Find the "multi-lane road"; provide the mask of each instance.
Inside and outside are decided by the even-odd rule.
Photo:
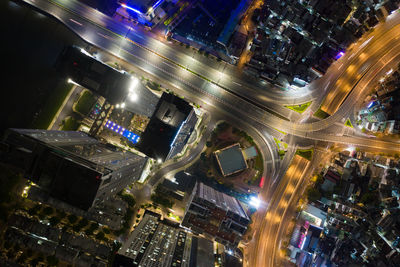
[[[201,102],[210,113],[229,118],[233,118],[256,138],[263,150],[267,175],[270,179],[261,195],[267,205],[263,211],[269,210],[264,217],[257,221],[258,235],[255,243],[257,254],[248,259],[252,266],[274,266],[276,251],[276,232],[280,231],[283,207],[287,205],[303,178],[309,163],[296,155],[286,172],[279,171],[279,160],[270,134],[281,137],[283,131],[295,140],[303,139],[368,147],[383,151],[400,151],[400,143],[381,140],[353,132],[343,135],[343,120],[349,117],[355,105],[365,93],[367,86],[376,80],[400,58],[400,45],[396,44],[400,36],[400,14],[396,12],[350,48],[346,55],[332,65],[325,76],[302,89],[286,91],[237,72],[234,66],[208,58],[196,55],[190,50],[169,45],[161,37],[134,27],[127,26],[75,0],[23,0],[28,3],[55,17],[86,41],[133,65],[146,73],[163,81],[192,101],[197,103]],[[312,100],[309,110],[314,113],[322,103],[322,109],[332,115],[326,119],[309,122],[308,117],[310,112],[300,115],[284,107],[285,104],[300,104]],[[338,126],[336,131],[329,130],[332,125]]]
[[[276,266],[274,253],[279,253],[276,246],[278,233],[281,231],[281,222],[285,217],[285,213],[290,202],[294,195],[295,189],[296,191],[301,183],[303,175],[307,170],[307,168],[311,163],[307,160],[297,155],[296,155],[286,172],[286,173],[277,187],[273,192],[265,217],[261,220],[261,224],[256,231],[253,242],[250,243],[251,249],[248,249],[249,253],[247,261],[247,266]]]
[[[297,114],[286,108],[281,103],[292,103],[311,100],[316,107],[324,93],[339,89],[338,98],[328,102],[339,108],[344,90],[353,89],[352,94],[345,101],[349,106],[353,106],[363,88],[375,78],[374,74],[380,71],[385,62],[384,58],[391,58],[400,50],[391,48],[400,34],[395,25],[400,24],[400,15],[396,13],[392,15],[388,21],[380,26],[375,30],[377,34],[356,44],[348,54],[330,69],[327,75],[296,94],[285,93],[271,85],[248,84],[248,81],[237,75],[231,66],[220,69],[222,63],[208,59],[194,59],[184,51],[173,49],[166,44],[157,39],[115,21],[111,18],[77,1],[51,0],[24,0],[56,17],[87,41],[112,53],[136,65],[152,75],[157,76],[176,86],[202,98],[207,104],[219,106],[223,108],[237,109],[245,120],[250,118],[272,128],[276,128],[287,133],[304,137],[311,132],[321,131],[334,123],[348,116],[349,109],[341,109],[326,120],[310,123],[299,123],[287,120],[290,118],[299,118]],[[316,135],[321,139],[334,142],[334,138],[322,132]],[[351,141],[362,143],[361,137],[352,137]],[[208,60],[210,64],[205,64],[203,60]],[[308,138],[314,138],[311,134]]]

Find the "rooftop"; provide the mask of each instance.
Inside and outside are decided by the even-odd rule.
[[[238,215],[243,218],[249,219],[247,215],[239,201],[233,197],[216,190],[202,183],[198,183],[197,186],[197,197],[204,199],[214,204],[221,209],[230,211]]]
[[[248,167],[239,144],[237,143],[220,150],[215,151],[214,153],[216,157],[222,173],[225,176],[227,176],[235,173],[245,169]]]
[[[99,61],[83,49],[73,46],[67,46],[59,56],[56,63],[56,68],[61,74],[66,76],[69,80],[82,86],[106,98],[110,103],[114,104],[121,103],[126,98],[129,86],[132,83],[130,75],[115,69]]]
[[[176,137],[179,133],[182,127],[186,124],[186,120],[193,109],[189,103],[178,97],[171,94],[163,93],[157,105],[156,110],[150,120],[138,144],[139,150],[148,156],[157,159],[166,160],[176,140]]]

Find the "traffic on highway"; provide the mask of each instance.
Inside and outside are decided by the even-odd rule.
[[[262,204],[256,214],[253,228],[257,229],[253,239],[245,249],[243,265],[250,267],[257,266],[278,266],[282,257],[279,250],[282,233],[287,224],[306,179],[320,162],[318,158],[323,157],[322,152],[315,153],[311,161],[294,154],[298,147],[317,147],[321,151],[333,144],[338,144],[371,149],[381,152],[393,153],[400,151],[400,140],[380,138],[362,132],[357,127],[350,129],[346,128],[345,121],[353,116],[356,106],[366,95],[371,84],[376,82],[400,61],[400,12],[393,12],[387,19],[365,34],[345,52],[343,56],[332,64],[325,75],[302,88],[285,90],[272,84],[239,73],[235,66],[207,57],[194,57],[191,51],[170,46],[165,38],[139,28],[128,26],[76,0],[23,0],[24,2],[37,8],[56,18],[88,43],[124,61],[152,77],[156,77],[167,86],[194,103],[201,103],[202,108],[211,114],[211,121],[193,153],[181,161],[164,167],[147,183],[151,188],[166,174],[189,164],[200,154],[212,129],[218,120],[226,120],[251,134],[260,148],[264,161],[264,177],[268,177],[259,196]],[[274,139],[287,141],[290,148],[283,159],[279,157]],[[299,105],[311,102],[306,112],[300,113],[286,108],[287,105]],[[324,119],[318,119],[312,116],[319,109],[329,115]]]

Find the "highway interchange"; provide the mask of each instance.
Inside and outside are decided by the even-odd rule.
[[[299,146],[316,146],[322,150],[333,143],[374,149],[380,152],[400,151],[400,143],[368,136],[355,129],[345,129],[344,120],[353,117],[354,108],[368,91],[368,85],[377,80],[400,61],[400,14],[396,12],[350,47],[344,56],[332,65],[326,75],[302,89],[283,90],[254,78],[250,78],[237,72],[234,66],[202,56],[194,56],[192,50],[174,48],[157,36],[125,25],[75,0],[23,0],[58,19],[87,42],[125,61],[151,76],[156,78],[191,101],[199,104],[213,116],[213,122],[223,118],[246,130],[260,146],[265,160],[264,177],[268,178],[260,195],[263,202],[262,208],[257,212],[255,222],[256,233],[245,251],[245,262],[247,266],[276,266],[279,255],[279,236],[288,223],[283,217],[287,215],[294,196],[299,194],[301,186],[314,168],[314,163],[294,155],[295,148]],[[272,136],[287,141],[291,148],[282,162],[280,162]],[[312,100],[311,106],[301,115],[284,107],[284,105],[301,104]],[[205,138],[203,138],[195,152],[181,163],[168,166],[168,172],[193,160],[201,151]],[[332,115],[326,119],[317,120],[311,116],[321,105],[323,110]],[[314,159],[323,154],[319,152],[314,154]],[[168,173],[166,168],[161,174]]]

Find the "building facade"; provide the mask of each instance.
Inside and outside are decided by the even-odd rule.
[[[165,161],[175,156],[182,151],[193,131],[198,120],[193,108],[189,103],[177,96],[164,92],[157,104],[157,106],[144,132],[141,136],[137,148],[147,156],[161,161]]]
[[[24,176],[49,193],[50,196],[82,209],[87,210],[97,201],[105,200],[139,178],[148,159],[126,151],[122,151],[111,145],[102,143],[84,133],[71,131],[16,129],[9,129],[2,140],[6,148],[1,152],[2,159],[21,170]]]
[[[190,229],[195,232],[204,234],[229,247],[236,247],[244,234],[250,221],[250,219],[241,203],[236,199],[212,188],[202,183],[196,183],[189,202],[186,208],[182,225]]]
[[[139,224],[124,243],[116,256],[113,265],[115,267],[145,266],[148,267],[165,267],[169,266],[180,267],[189,267],[193,266],[206,267],[210,267],[214,266],[213,244],[209,240],[195,236],[182,230],[176,223],[169,222],[165,220],[160,220],[160,215],[147,211]]]

